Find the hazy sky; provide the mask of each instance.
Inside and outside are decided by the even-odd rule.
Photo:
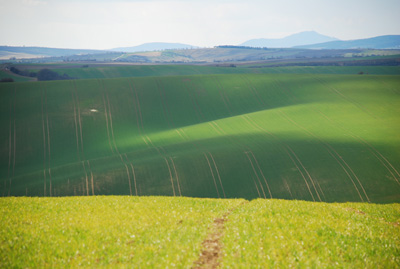
[[[0,0],[0,45],[37,46],[68,48],[82,48],[105,49],[124,46],[133,46],[148,42],[176,42],[209,47],[216,45],[231,44],[235,45],[254,38],[278,38],[302,31],[313,30],[323,34],[345,40],[363,38],[391,34],[400,34],[400,0],[198,0],[46,0]]]

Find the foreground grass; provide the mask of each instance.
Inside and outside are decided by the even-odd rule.
[[[214,218],[241,202],[240,200],[219,200],[148,197],[144,198],[128,197],[110,197],[49,198],[9,198],[0,200],[1,219],[0,244],[0,267],[49,267],[56,268],[66,266],[92,266],[133,264],[143,268],[156,266],[163,268],[176,265],[188,267],[196,260],[203,240]]]
[[[400,265],[400,204],[381,205],[356,203],[333,204],[293,201],[258,199],[246,204],[243,199],[206,199],[158,197],[94,196],[96,197],[54,198],[0,198],[0,267],[47,267],[84,266],[88,267],[109,265],[113,266],[133,265],[139,267],[156,267],[163,268],[176,266],[187,268],[191,267],[201,253],[202,241],[206,238],[215,219],[230,212],[225,223],[221,243],[221,258],[219,264],[223,267],[264,267],[271,266],[286,267],[290,266],[323,267],[377,267],[394,268]]]
[[[238,209],[230,218],[226,225],[226,231],[223,267],[246,267],[251,264],[256,264],[261,267],[272,267],[285,268],[290,267],[325,268],[333,267],[372,268],[397,268],[400,264],[400,231],[399,227],[400,217],[400,204],[383,205],[352,203],[329,204],[298,201],[270,200],[258,199]]]

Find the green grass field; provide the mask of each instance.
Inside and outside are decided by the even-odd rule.
[[[217,238],[212,242],[218,246],[216,263],[225,268],[273,267],[342,268],[398,268],[400,264],[400,204],[381,205],[361,203],[322,203],[268,199],[259,199],[248,202],[242,199],[206,199],[159,197],[97,196],[91,197],[38,198],[0,198],[0,268],[12,268],[109,267],[194,268],[212,233]],[[215,233],[215,223],[223,223]]]
[[[82,80],[45,82],[11,83],[0,85],[0,196],[138,195],[154,195],[227,198],[274,198],[334,202],[354,201],[387,203],[400,201],[400,137],[399,106],[400,76],[390,75],[286,74],[231,74]]]
[[[250,68],[245,66],[229,67],[202,66],[200,65],[133,65],[129,66],[125,65],[120,66],[116,65],[102,66],[91,65],[87,68],[73,68],[66,66],[66,68],[60,68],[56,64],[57,68],[53,70],[57,72],[61,75],[65,73],[71,77],[78,79],[110,78],[129,77],[167,76],[194,75],[227,74],[316,74],[357,74],[362,71],[365,74],[390,75],[400,75],[400,66],[314,66],[299,66],[277,67],[260,67]],[[42,68],[52,68],[52,65],[43,65]],[[36,72],[40,69],[32,69]]]
[[[33,78],[20,76],[18,75],[14,75],[13,73],[2,70],[0,70],[0,79],[7,78],[11,78],[16,82],[23,82],[35,80]]]

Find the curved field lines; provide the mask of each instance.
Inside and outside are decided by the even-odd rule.
[[[172,164],[174,171],[177,185],[179,194],[179,196],[182,196],[181,189],[180,185],[179,178],[177,171],[176,166],[172,157],[169,157],[170,160]]]
[[[122,163],[125,168],[127,178],[129,187],[129,193],[132,197],[133,193],[132,188],[132,179],[130,174],[130,170],[131,170],[133,179],[134,180],[135,194],[138,195],[138,193],[136,181],[136,177],[134,167],[127,157],[126,153],[123,154],[128,162],[127,164],[124,159],[118,148],[116,140],[114,133],[114,130],[112,118],[112,107],[110,103],[110,99],[104,81],[102,81],[103,88],[105,96],[103,92],[103,102],[105,110],[105,115],[107,128],[107,132],[109,144],[111,150],[113,154],[117,154]],[[134,102],[135,100],[134,107],[137,121],[137,125],[139,129],[139,133],[142,137],[147,146],[148,145],[147,139],[152,145],[152,143],[149,137],[144,138],[142,133],[143,131],[143,123],[141,114],[140,109],[140,105],[136,90],[129,82],[130,89],[135,95]],[[131,169],[128,168],[128,163],[129,165]]]
[[[106,116],[106,120],[108,136],[110,138],[109,134],[109,130],[111,131],[112,141],[112,144],[111,142],[109,143],[114,145],[114,150],[112,149],[113,154],[115,150],[115,152],[119,155],[120,155],[118,148],[116,144],[116,140],[115,140],[113,124],[112,117],[110,102],[109,97],[107,91],[106,94],[106,101],[104,98],[104,94],[103,96],[103,100],[105,103],[105,111],[106,115],[108,112],[108,121]],[[104,88],[105,87],[104,85],[104,81],[103,84]]]
[[[83,185],[84,186],[83,189],[84,194],[86,189],[86,195],[89,196],[89,185],[88,176],[85,164],[85,161],[82,161],[82,164],[85,176],[85,181]]]
[[[216,131],[222,135],[227,135],[227,133],[214,121],[213,121],[208,124],[211,124]]]
[[[134,106],[137,124],[138,130],[139,130],[139,134],[141,138],[146,145],[146,146],[150,147],[148,140],[148,136],[145,136],[145,131],[143,123],[143,119],[141,105],[139,97],[138,92],[134,83],[132,79],[129,79],[129,86],[133,96]]]
[[[213,180],[215,187],[218,197],[219,198],[221,198],[217,185],[216,179],[214,174],[213,169],[211,166],[210,160],[209,159],[206,153],[203,153],[205,158],[206,158],[208,164]]]
[[[265,194],[264,188],[257,173],[255,168],[253,162],[249,156],[249,152],[244,152],[246,155],[250,163],[254,173],[257,179],[258,183],[261,188],[263,195],[264,198],[267,198]],[[260,196],[260,194],[257,184],[255,183],[257,190],[259,194]]]
[[[179,180],[179,178],[176,167],[174,162],[173,157],[167,156],[167,153],[163,147],[159,147],[159,148],[154,147],[158,152],[159,154],[164,160],[167,166],[170,178],[172,188],[173,192],[173,196],[178,196],[176,195],[182,196]],[[174,182],[174,178],[176,182],[175,184]],[[160,150],[161,148],[161,152]],[[176,184],[176,188],[175,186]],[[177,188],[177,192],[176,190]]]
[[[261,97],[256,89],[253,84],[247,76],[241,76],[239,77],[243,80],[250,90],[255,97],[257,101],[261,108],[262,109],[268,108],[266,104]]]
[[[364,144],[368,149],[374,156],[386,169],[391,175],[394,180],[400,185],[400,174],[390,161],[377,149],[365,140],[359,136],[355,135],[353,132],[339,124],[335,122],[318,109],[314,109],[325,118],[333,125],[337,128],[343,130],[348,133],[351,137],[358,141],[360,144]]]
[[[129,86],[132,93],[133,106],[134,108],[137,125],[140,134],[141,136],[143,132],[144,134],[143,119],[141,110],[140,101],[138,95],[137,90],[134,83],[133,82],[131,78],[129,81]]]
[[[189,81],[183,81],[184,88],[186,91],[189,97],[192,104],[192,107],[194,111],[199,123],[202,122],[203,122],[206,120],[204,115],[202,111],[195,93],[193,90],[194,89],[193,82]]]
[[[324,82],[323,81],[322,79],[314,77],[314,79],[320,83],[326,88],[333,92],[339,96],[343,99],[357,107],[362,111],[374,118],[379,120],[382,121],[382,118],[378,116],[373,113],[367,108],[355,100],[349,97],[344,94],[339,90],[332,86]]]
[[[89,168],[90,174],[90,179],[91,183],[92,195],[95,195],[94,186],[94,178],[92,170],[90,164],[89,160],[87,160],[88,170]]]
[[[103,93],[102,98],[103,96],[104,111],[106,122],[107,133],[108,139],[110,150],[112,153],[113,155],[114,153],[114,149],[112,145],[110,136],[109,123],[108,116],[109,116],[107,111],[107,107],[104,95]]]
[[[169,128],[174,128],[175,125],[171,113],[166,95],[164,88],[161,84],[160,80],[156,78],[155,77],[155,81],[159,93],[162,105],[163,111],[164,116]]]
[[[237,75],[220,75],[76,80],[0,85],[0,110],[4,116],[0,118],[0,195],[43,195],[47,196],[80,195],[154,195],[233,198],[301,199],[322,202],[360,201],[365,202],[400,202],[400,163],[398,127],[388,125],[396,122],[396,95],[392,90],[400,80],[399,76],[389,77],[387,89],[380,89],[377,83],[359,76],[323,75],[241,74]],[[365,111],[369,109],[384,120],[383,125]],[[380,111],[381,105],[389,105],[388,109]],[[373,83],[364,90],[367,82]]]
[[[278,110],[277,112],[280,117],[286,120],[292,124],[298,127],[306,133],[314,138],[321,143],[325,147],[328,152],[334,159],[345,171],[351,181],[357,192],[357,193],[361,194],[359,188],[361,189],[367,201],[371,201],[368,196],[363,185],[358,177],[354,171],[344,159],[337,152],[330,144],[322,140],[315,135],[304,127],[296,122],[292,119],[282,110]],[[313,179],[313,178],[297,156],[291,148],[287,144],[286,146],[289,150],[293,155],[294,159],[291,157],[292,161],[297,160],[310,182],[312,186],[319,201],[322,201],[321,196],[325,196],[325,195],[317,179]],[[303,173],[301,173],[306,183],[307,183],[307,187],[314,200],[315,200],[314,196],[311,191],[310,187],[306,180]],[[364,199],[360,196],[361,201],[364,201]],[[286,87],[281,87],[279,88],[283,89]],[[354,179],[357,183],[359,184],[355,184]],[[299,169],[298,165],[295,166]],[[284,91],[286,95],[288,94]],[[318,193],[321,192],[321,195]]]
[[[76,85],[75,80],[73,82],[75,93],[76,102],[76,106],[78,111],[78,119],[79,127],[80,139],[81,151],[83,161],[85,159],[84,154],[83,137],[82,123],[81,112],[79,97]],[[74,103],[75,105],[75,100]]]
[[[359,194],[361,193],[360,192],[354,181],[352,177],[354,177],[358,183],[359,186],[362,190],[365,196],[367,201],[371,201],[370,200],[367,194],[363,185],[353,170],[340,154],[328,143],[322,140],[304,127],[293,120],[284,112],[280,111],[282,116],[287,120],[304,131],[306,133],[313,137],[318,141],[325,147],[328,152],[345,171],[351,181]],[[364,200],[360,195],[361,201],[365,201]],[[310,177],[311,181],[314,182],[311,178],[311,175]],[[315,187],[314,183],[313,183],[314,187],[315,189]]]
[[[261,131],[268,136],[273,138],[281,143],[284,151],[285,151],[287,155],[295,166],[297,170],[300,174],[304,181],[308,191],[314,202],[315,198],[313,193],[310,187],[310,185],[304,174],[307,174],[308,177],[314,186],[315,193],[316,193],[320,201],[322,201],[320,198],[319,194],[308,171],[304,166],[296,154],[291,147],[280,139],[275,135],[259,125],[254,121],[247,115],[243,115],[242,118],[246,120],[250,125],[257,129]]]
[[[16,87],[14,87],[13,92],[13,96],[9,103],[9,122],[8,149],[8,158],[7,175],[7,179],[4,180],[5,183],[4,188],[3,195],[4,197],[6,192],[7,186],[7,180],[9,185],[8,188],[8,196],[12,195],[11,194],[12,179],[13,179],[15,175],[16,153],[16,118],[15,114],[16,100],[16,91],[17,91]]]
[[[134,182],[135,194],[137,196],[138,196],[138,192],[137,185],[136,175],[134,167],[132,163],[129,159],[126,153],[124,155],[127,161],[131,168],[132,173]],[[129,186],[131,195],[132,195],[132,188],[130,180],[129,182]]]
[[[76,139],[77,155],[77,160],[80,161],[81,161],[80,154],[79,137],[78,133],[79,133],[78,129],[77,116],[77,111],[76,102],[74,94],[74,92],[72,89],[71,94],[73,102],[74,118],[74,126]]]
[[[286,179],[284,178],[282,178],[283,184],[284,182],[285,187],[290,195],[291,199],[294,199],[294,197],[288,184]]]
[[[49,125],[48,121],[47,100],[47,89],[46,89],[44,84],[42,82],[41,87],[42,85],[41,96],[42,127],[43,135],[43,172],[44,182],[43,195],[47,197],[47,183],[46,170],[48,171],[49,177],[49,195],[52,196],[51,184],[51,172],[50,167],[51,163],[50,138]]]
[[[355,134],[347,128],[333,120],[319,109],[316,107],[311,106],[307,109],[309,109],[325,118],[332,127],[340,129],[344,131],[351,137],[360,143],[365,145],[368,149],[375,157],[386,169],[392,176],[398,184],[400,184],[399,179],[400,179],[400,175],[399,173],[392,164],[386,157],[373,146],[365,140],[359,136]],[[289,98],[298,103],[298,99],[287,88],[281,85],[282,92]],[[329,144],[327,145],[336,153],[336,158],[330,151],[329,153],[338,161],[337,157],[342,158]],[[348,173],[342,165],[341,165],[347,175]],[[360,196],[361,200],[363,200],[358,190],[357,191]],[[354,181],[352,185],[355,185]]]
[[[305,178],[304,174],[289,151],[286,151],[287,155],[288,155],[295,166],[297,170],[301,175],[306,185],[310,195],[311,196],[313,201],[315,202],[315,198],[310,188],[310,186],[308,182],[307,181],[306,176]],[[291,150],[292,154],[294,154],[293,150],[292,152]],[[297,160],[300,162],[300,161],[298,158]]]
[[[213,156],[210,152],[207,152],[207,153],[211,159],[215,169],[220,185],[220,187],[221,187],[224,198],[226,198],[225,190],[224,189],[220,175],[218,168],[218,167]],[[211,171],[211,166],[210,169]],[[207,160],[208,162],[208,159]],[[214,179],[215,181],[215,178]]]
[[[263,190],[264,190],[261,183],[260,179],[257,173],[252,160],[254,160],[258,170],[260,174],[263,179],[268,191],[270,199],[271,198],[273,198],[272,195],[269,185],[259,164],[259,163],[253,152],[250,150],[246,152],[245,153],[251,164],[252,168],[258,179]],[[253,157],[251,158],[253,159],[250,158],[249,154]],[[265,195],[264,191],[263,191],[264,195],[265,197]]]
[[[229,116],[233,116],[233,114],[231,108],[231,104],[229,99],[225,91],[223,86],[220,82],[216,76],[214,76],[215,81],[218,87],[220,96],[229,114]]]

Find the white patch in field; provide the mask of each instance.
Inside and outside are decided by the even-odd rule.
[[[98,112],[98,110],[96,109],[92,109],[89,111],[94,112]]]

